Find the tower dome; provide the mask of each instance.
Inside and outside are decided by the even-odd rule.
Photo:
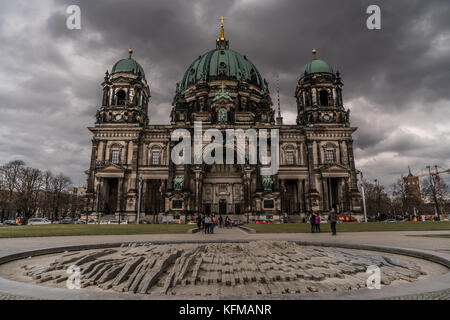
[[[140,64],[135,60],[132,57],[133,50],[131,48],[129,51],[129,58],[120,60],[116,62],[112,69],[111,74],[120,73],[132,73],[138,75],[142,75],[145,79],[145,74],[144,70]]]
[[[301,79],[307,75],[318,73],[324,73],[335,74],[333,70],[333,69],[329,63],[321,59],[318,59],[315,57],[305,65],[300,76]],[[317,51],[313,49],[313,54],[316,55]]]

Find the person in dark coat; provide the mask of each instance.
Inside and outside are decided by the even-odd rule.
[[[328,219],[329,220],[331,229],[332,235],[336,235],[336,225],[337,221],[336,210],[333,208],[332,208],[329,214]]]
[[[311,214],[310,220],[311,226],[311,233],[314,233],[315,231],[315,214],[313,214],[315,213]]]
[[[201,229],[202,223],[202,219],[200,215],[198,215],[196,219],[196,224],[197,222],[198,229]]]

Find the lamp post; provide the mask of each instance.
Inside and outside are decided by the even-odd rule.
[[[142,183],[143,180],[142,175],[139,175],[139,179],[138,196],[137,213],[136,224],[139,224],[140,217],[141,201]]]
[[[96,205],[95,203],[97,219],[97,223],[100,224],[100,220],[99,205],[99,200],[100,184],[100,179],[99,179],[96,190]]]
[[[437,198],[436,191],[436,187],[434,183],[433,182],[431,171],[431,167],[429,166],[427,166],[428,171],[429,169],[429,174],[430,186],[435,204],[435,216],[438,217],[440,213],[439,203]]]
[[[367,214],[366,205],[365,192],[364,185],[363,174],[364,173],[360,172],[361,176],[361,187],[363,202],[364,218],[364,219],[367,224]]]

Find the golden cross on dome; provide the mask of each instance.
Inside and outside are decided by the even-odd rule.
[[[220,40],[225,40],[224,29],[224,18],[225,17],[221,16],[221,23],[220,36]]]

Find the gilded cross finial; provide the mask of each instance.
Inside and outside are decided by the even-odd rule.
[[[220,34],[216,42],[217,42],[217,48],[220,49],[228,49],[228,45],[229,43],[225,36],[224,29],[224,18],[222,15],[220,19],[221,23],[220,30]]]
[[[221,41],[225,40],[224,29],[224,18],[225,17],[221,16],[221,23],[220,36],[220,40],[223,40]]]

